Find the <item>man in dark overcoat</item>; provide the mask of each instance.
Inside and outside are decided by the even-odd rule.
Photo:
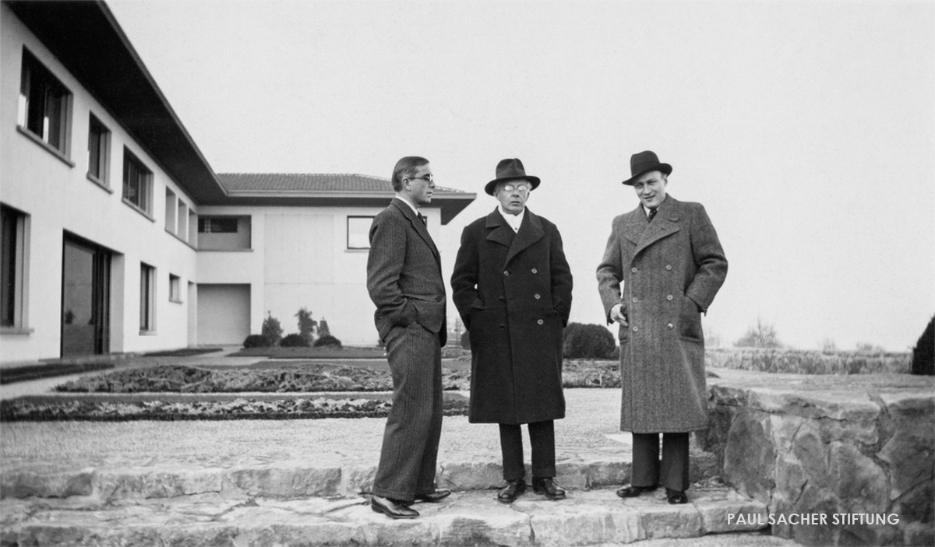
[[[499,201],[498,207],[488,215],[473,222],[464,229],[451,281],[454,301],[469,333],[472,355],[472,368],[469,419],[470,423],[499,423],[504,475],[508,485],[498,493],[498,500],[505,503],[513,502],[526,488],[521,424],[528,424],[532,453],[533,490],[553,500],[565,498],[565,492],[556,483],[554,420],[565,417],[565,404],[562,387],[562,334],[570,313],[572,294],[572,275],[564,255],[561,235],[554,224],[525,207],[530,192],[539,186],[540,178],[526,175],[520,159],[505,159],[498,164],[495,179],[486,184],[485,191]]]
[[[435,476],[443,413],[440,348],[446,343],[446,296],[439,253],[427,229],[425,218],[419,211],[420,206],[430,203],[435,184],[428,160],[415,156],[402,158],[395,167],[391,178],[395,196],[389,206],[374,218],[369,234],[370,250],[367,266],[367,286],[370,297],[376,306],[375,323],[386,349],[393,382],[393,403],[387,419],[379,464],[372,489],[371,506],[374,511],[383,513],[392,518],[414,518],[420,514],[409,506],[416,501],[437,502],[449,495],[451,491],[435,489]]]
[[[665,191],[672,166],[660,162],[654,152],[646,151],[631,156],[631,177],[622,184],[633,186],[640,201],[637,209],[615,218],[603,258],[597,269],[597,280],[608,323],[619,323],[620,359],[622,389],[621,430],[633,433],[633,459],[630,485],[617,491],[620,497],[633,497],[664,484],[668,503],[687,503],[689,459],[689,432],[708,427],[704,361],[704,340],[700,315],[707,311],[727,274],[727,261],[714,228],[701,204],[678,201]],[[659,459],[659,433],[662,437],[662,460]]]

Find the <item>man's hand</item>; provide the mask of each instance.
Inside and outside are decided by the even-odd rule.
[[[617,304],[611,309],[610,316],[611,320],[616,322],[620,324],[625,327],[629,325],[626,318],[622,311],[622,304]]]

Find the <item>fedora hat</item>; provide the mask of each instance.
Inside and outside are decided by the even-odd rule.
[[[650,151],[644,151],[633,155],[630,160],[631,174],[631,178],[623,181],[622,184],[627,185],[633,185],[634,179],[650,171],[660,171],[667,175],[671,173],[672,169],[671,165],[659,162],[658,158],[654,152]]]
[[[521,179],[530,182],[532,189],[536,189],[540,183],[540,178],[533,176],[526,176],[522,162],[517,158],[500,160],[496,168],[496,178],[485,185],[485,192],[489,195],[494,196],[494,190],[498,183]]]

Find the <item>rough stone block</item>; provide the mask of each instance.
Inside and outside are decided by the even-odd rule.
[[[362,466],[343,467],[341,470],[342,481],[339,490],[342,495],[353,495],[361,493],[371,492],[377,468],[376,465],[360,465]]]
[[[76,472],[47,472],[25,470],[21,471],[7,471],[0,475],[0,498],[58,497],[81,496],[92,495],[94,474],[92,469],[86,469]]]
[[[916,394],[882,394],[880,398],[886,406],[886,411],[891,421],[892,435],[877,455],[883,461],[889,464],[891,476],[891,486],[890,499],[896,499],[913,486],[933,479],[933,465],[917,465],[921,461],[931,461],[935,455],[935,396],[921,397]]]
[[[698,501],[694,502],[701,516],[703,532],[707,534],[716,533],[724,533],[761,530],[769,527],[768,520],[768,513],[765,506],[759,503],[724,499],[725,500]]]
[[[888,496],[889,492],[888,482],[885,473],[872,459],[865,456],[852,445],[835,442],[830,447],[830,474],[833,482],[830,486],[840,501],[840,507],[846,512],[883,513],[889,504]]]
[[[181,471],[156,468],[129,468],[103,471],[96,474],[95,485],[101,498],[107,500],[126,498],[167,498],[211,492],[220,492],[222,485],[221,469],[204,469]]]
[[[233,470],[228,472],[227,476],[231,483],[248,495],[283,498],[289,498],[313,496],[331,496],[340,494],[341,476],[341,468],[291,468],[265,467]]]
[[[631,470],[631,462],[627,461],[602,461],[592,461],[587,463],[587,488],[593,488],[623,484],[629,482]]]
[[[461,499],[457,504],[439,512],[433,519],[439,530],[439,543],[444,545],[533,545],[532,532],[528,516],[504,506],[496,506],[488,499]]]
[[[472,461],[466,461],[450,462],[444,465],[436,475],[436,483],[438,487],[454,490],[466,490],[489,489],[501,487],[504,483],[502,476],[502,467],[499,461],[489,457],[485,457]]]
[[[759,412],[741,411],[736,416],[730,430],[724,456],[724,479],[744,494],[765,502],[769,499],[770,492],[775,484],[772,472],[776,457],[775,448],[771,439],[768,416]]]

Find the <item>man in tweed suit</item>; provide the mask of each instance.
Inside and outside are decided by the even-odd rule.
[[[664,484],[668,502],[674,504],[687,503],[689,459],[689,431],[708,428],[704,361],[704,340],[700,315],[707,310],[726,277],[727,262],[715,231],[702,204],[678,201],[665,191],[672,166],[660,162],[654,152],[646,151],[631,156],[631,178],[622,183],[634,187],[641,204],[636,209],[615,218],[602,261],[597,269],[597,280],[608,323],[619,323],[620,357],[622,391],[621,430],[633,433],[633,459],[630,485],[617,491],[620,497],[634,497]],[[659,433],[663,436],[661,464],[659,458]]]
[[[367,267],[369,295],[376,306],[375,322],[381,340],[385,345],[394,385],[393,404],[387,419],[380,460],[372,489],[371,506],[374,511],[383,513],[392,518],[415,518],[420,514],[409,506],[416,501],[437,502],[449,495],[451,491],[435,489],[436,462],[442,422],[441,348],[446,342],[446,296],[438,251],[428,231],[419,207],[430,203],[435,185],[429,161],[420,157],[403,157],[395,166],[392,177],[395,196],[389,206],[375,217],[369,235],[371,247]]]

